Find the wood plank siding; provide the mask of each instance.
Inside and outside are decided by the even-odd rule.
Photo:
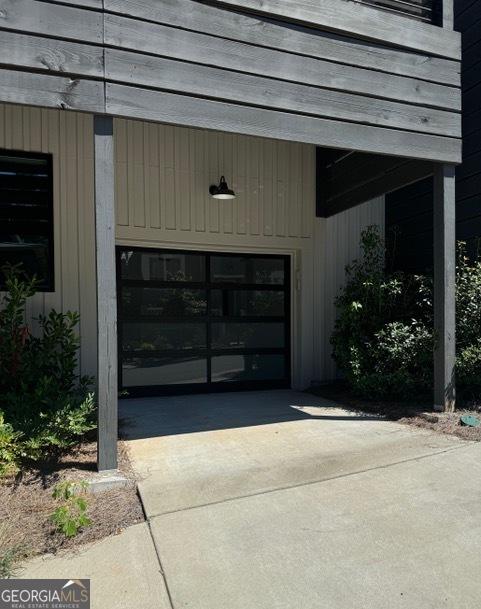
[[[0,0],[0,53],[9,60],[0,71],[0,101],[83,111],[243,134],[432,161],[459,162],[461,157],[460,131],[460,39],[458,33],[391,11],[386,12],[351,0],[306,0],[302,2],[263,0],[205,2],[198,0],[100,0],[57,2],[42,0]],[[409,0],[410,9],[427,7],[428,0]]]
[[[474,254],[478,247],[478,241],[481,237],[481,73],[480,65],[481,51],[481,3],[470,0],[456,0],[454,5],[455,11],[455,28],[463,33],[463,64],[462,79],[463,119],[463,163],[456,168],[456,229],[457,239],[467,241],[469,253]],[[433,235],[433,191],[432,180],[426,180],[386,196],[386,228],[394,266],[409,271],[422,272],[433,267],[433,253],[432,249]]]

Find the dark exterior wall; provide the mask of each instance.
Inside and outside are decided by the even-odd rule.
[[[471,255],[477,250],[479,237],[481,239],[481,2],[477,0],[455,0],[455,29],[462,33],[463,49],[462,80],[463,120],[463,164],[456,169],[457,205],[457,239],[466,241]],[[428,179],[390,194],[386,198],[386,231],[389,252],[394,252],[393,266],[398,269],[420,272],[432,268],[433,261],[432,250],[432,180]]]

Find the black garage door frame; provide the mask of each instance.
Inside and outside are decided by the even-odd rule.
[[[287,388],[291,388],[291,255],[197,250],[151,247],[116,246],[118,310],[118,344],[119,390],[122,397],[170,395]],[[142,358],[166,358],[179,356],[170,349],[145,351],[126,349],[124,342],[124,323],[140,323],[179,324],[206,323],[206,348],[191,348],[183,354],[192,358],[205,358],[207,362],[207,382],[186,384],[154,385],[124,385],[124,363]],[[206,308],[205,315],[190,318],[169,316],[165,317],[131,316],[124,309],[124,288],[142,288],[206,290]],[[205,257],[205,277],[203,281],[181,281],[124,278],[122,274],[122,256],[130,252],[177,256],[178,255]],[[282,321],[284,328],[284,347],[248,348],[244,347],[212,348],[212,325],[221,322],[248,324],[257,322],[278,324]],[[219,356],[235,356],[282,355],[284,358],[284,378],[212,382],[212,358]],[[249,315],[220,317],[212,312],[212,295],[214,290],[224,293],[231,291],[283,292],[284,312],[282,316]],[[256,260],[267,259],[282,260],[284,279],[283,283],[240,283],[236,281],[227,281],[211,280],[211,260],[213,258],[235,258]]]

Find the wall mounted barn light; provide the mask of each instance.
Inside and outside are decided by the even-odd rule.
[[[212,197],[216,199],[221,199],[225,200],[230,199],[235,199],[236,195],[234,191],[228,188],[228,186],[224,176],[221,176],[219,185],[210,185],[209,192]]]

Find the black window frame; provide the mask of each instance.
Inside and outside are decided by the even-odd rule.
[[[235,391],[290,388],[292,375],[291,324],[291,256],[279,254],[216,251],[118,245],[116,252],[118,330],[118,387],[121,397],[176,395],[199,393],[211,393]],[[206,323],[207,331],[207,341],[206,348],[192,349],[187,350],[190,355],[205,356],[207,361],[207,379],[205,383],[140,386],[123,386],[123,360],[127,358],[169,355],[169,351],[123,351],[123,322],[139,321],[139,318],[123,315],[122,306],[122,285],[135,287],[146,283],[151,287],[181,287],[205,289],[207,294],[207,315],[194,318],[163,318],[168,322],[190,323],[197,322]],[[283,322],[284,326],[285,346],[280,348],[211,348],[211,324],[222,322],[223,317],[211,314],[211,291],[216,289],[282,291],[284,295],[284,316],[228,316],[228,321],[243,323],[262,322]],[[187,255],[197,254],[205,257],[205,277],[203,282],[122,279],[121,262],[121,254],[125,251],[150,252]],[[212,381],[212,358],[216,356],[229,355],[250,355],[248,354],[270,355],[284,355],[285,373],[281,380]],[[210,260],[212,256],[216,257],[267,258],[283,260],[284,280],[283,284],[221,282],[211,281],[210,270]],[[161,322],[162,318],[142,317],[145,322]]]
[[[37,287],[36,292],[49,293],[55,292],[55,238],[54,215],[54,196],[53,173],[53,154],[33,151],[12,150],[8,149],[0,148],[0,158],[4,156],[8,157],[29,158],[36,160],[46,161],[46,166],[48,174],[47,183],[47,212],[46,217],[48,224],[48,235],[49,244],[48,248],[47,281]],[[0,291],[4,291],[6,287],[0,273]],[[29,276],[27,268],[27,276]]]

